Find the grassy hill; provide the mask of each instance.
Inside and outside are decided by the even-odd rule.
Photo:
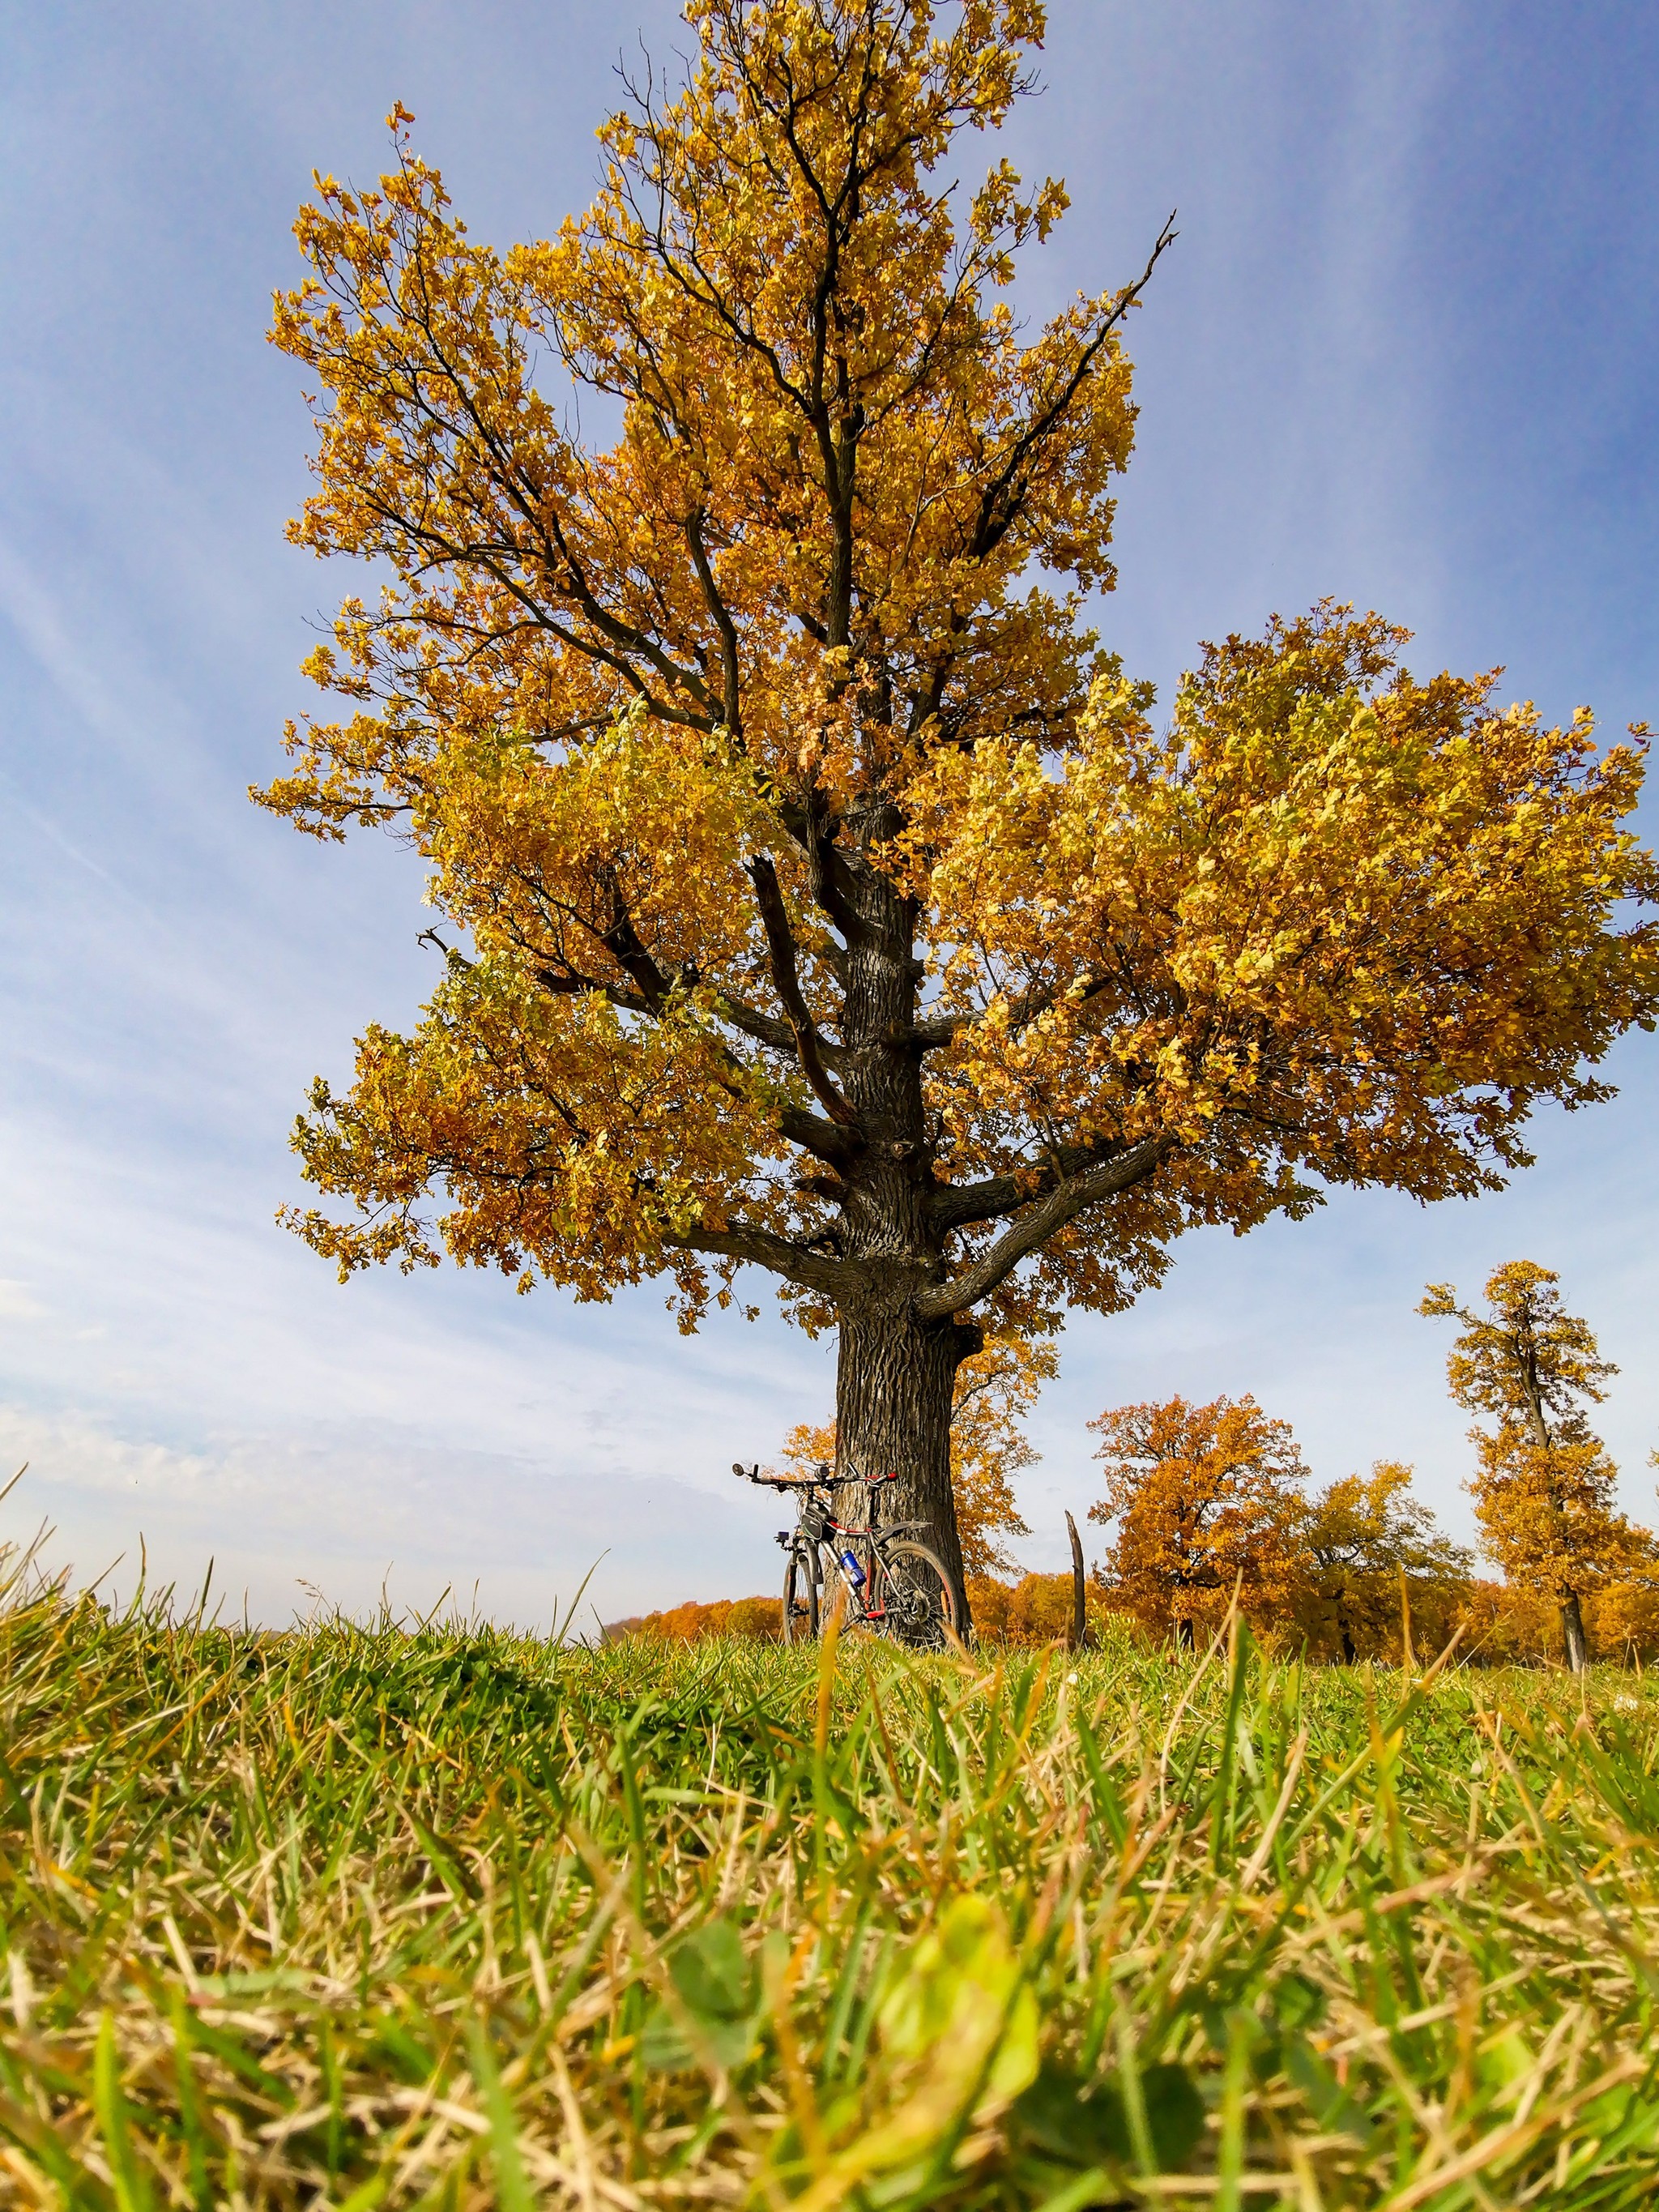
[[[1640,1680],[1481,1671],[1431,1679],[1267,1663],[1243,1640],[1197,1668],[1122,1643],[1073,1663],[1058,1653],[918,1662],[851,1638],[826,1656],[737,1642],[671,1646],[635,1637],[594,1652],[486,1630],[337,1624],[255,1636],[36,1595],[0,1618],[0,1897],[9,1980],[0,1990],[0,2200],[78,2206],[1145,2206],[1638,2207],[1659,2195],[1656,1918],[1659,1914],[1659,1698]]]

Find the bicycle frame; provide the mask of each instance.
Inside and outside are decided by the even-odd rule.
[[[848,1619],[860,1625],[878,1625],[889,1619],[890,1578],[884,1540],[922,1528],[924,1523],[895,1523],[886,1529],[842,1523],[826,1515],[830,1534],[817,1547],[820,1587],[826,1589],[832,1586],[831,1577],[823,1571],[827,1559],[847,1595],[849,1609]],[[853,1546],[863,1573],[862,1583],[855,1583],[843,1560],[842,1547]]]

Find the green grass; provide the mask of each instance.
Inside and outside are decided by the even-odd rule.
[[[137,1608],[122,1618],[16,1589],[0,1621],[0,1897],[9,1982],[0,1978],[0,2200],[92,2206],[1132,2206],[1638,2207],[1659,2196],[1655,2019],[1659,1699],[1638,1680],[1448,1671],[1431,1680],[1267,1663],[1243,1640],[1200,1668],[1121,1644],[1073,1665],[1060,1654],[916,1662],[849,1638],[833,1658],[738,1644],[574,1650],[477,1627],[327,1625],[251,1636]]]

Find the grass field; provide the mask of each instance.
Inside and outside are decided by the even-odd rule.
[[[1073,1663],[1061,1654],[916,1662],[849,1638],[829,1657],[741,1644],[575,1650],[475,1627],[329,1625],[254,1636],[15,1591],[0,1623],[4,1947],[0,2197],[94,2207],[654,2205],[961,2206],[1635,2207],[1659,2197],[1657,1697],[1638,1679],[1450,1671],[1431,1679],[1267,1663],[1242,1641],[1197,1668],[1123,1644]]]

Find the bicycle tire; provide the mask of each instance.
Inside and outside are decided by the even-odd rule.
[[[879,1625],[884,1634],[913,1650],[944,1650],[962,1632],[954,1583],[938,1555],[925,1545],[907,1538],[879,1548],[889,1589],[887,1616]]]
[[[818,1587],[815,1563],[807,1553],[798,1549],[792,1549],[787,1560],[782,1594],[781,1639],[785,1644],[799,1644],[814,1641],[818,1637],[820,1623]]]

